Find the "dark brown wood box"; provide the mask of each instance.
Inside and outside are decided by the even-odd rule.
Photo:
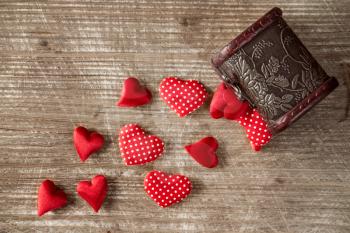
[[[223,80],[234,89],[240,98],[248,100],[252,107],[256,107],[268,124],[268,127],[272,134],[276,134],[289,126],[309,110],[313,106],[329,94],[332,90],[338,86],[338,82],[335,78],[328,76],[319,64],[310,53],[282,17],[282,11],[278,8],[274,8],[266,14],[228,44],[217,54],[212,59],[212,63],[216,71]]]

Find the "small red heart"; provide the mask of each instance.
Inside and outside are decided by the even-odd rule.
[[[85,200],[94,210],[96,212],[98,212],[104,201],[107,194],[108,188],[107,182],[106,178],[102,175],[97,175],[90,181],[82,181],[78,183],[76,190],[79,196]]]
[[[80,126],[76,128],[75,129],[73,135],[74,144],[77,152],[81,160],[81,161],[85,161],[92,153],[96,152],[102,148],[104,143],[104,139],[102,135],[97,132],[93,131],[89,131],[85,128],[81,126]]]
[[[67,203],[67,199],[66,195],[63,190],[59,189],[54,183],[53,181],[49,180],[44,180],[41,184],[38,191],[38,200],[37,204],[38,210],[37,212],[38,216],[41,216],[47,212],[53,210],[60,208],[66,205]]]
[[[176,77],[168,77],[164,78],[160,84],[159,89],[160,95],[167,105],[181,117],[183,117],[198,109],[205,101],[208,95],[206,90],[204,86],[196,80],[183,80]]]
[[[213,137],[206,137],[193,144],[185,146],[186,151],[191,155],[193,159],[194,159],[200,164],[205,167],[210,168],[217,166],[218,162],[218,157],[217,159],[216,151],[218,147],[218,143],[217,140]]]
[[[162,140],[156,136],[152,135],[146,135],[143,129],[139,126],[135,124],[129,124],[125,126],[120,130],[119,139],[119,146],[122,157],[126,165],[135,165],[144,164],[152,161],[158,158],[163,153],[164,149],[164,144]]]
[[[192,185],[190,180],[186,177],[182,175],[177,174],[173,175],[168,175],[161,171],[150,171],[146,176],[144,180],[144,187],[146,192],[148,196],[152,199],[161,207],[167,207],[173,204],[178,203],[188,196],[192,189]]]
[[[145,87],[141,86],[139,82],[136,78],[132,77],[130,77],[125,80],[120,99],[116,104],[117,106],[122,107],[134,107],[143,105],[147,104],[151,101],[152,97],[152,95],[150,91]]]
[[[216,119],[224,117],[225,118],[231,120],[236,120],[241,116],[245,114],[250,108],[248,102],[246,101],[240,101],[237,97],[233,90],[225,85],[224,83],[221,83],[215,92],[210,105],[210,113],[212,117]]]

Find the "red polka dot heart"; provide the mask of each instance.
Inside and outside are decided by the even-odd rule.
[[[272,135],[271,134],[268,130],[267,125],[259,113],[259,112],[254,109],[249,109],[244,116],[240,116],[239,121],[238,119],[239,124],[243,126],[246,130],[247,138],[251,141],[251,145],[254,150],[258,151],[262,148],[261,147],[268,143],[271,139]]]
[[[167,77],[160,83],[159,90],[160,95],[167,105],[181,117],[183,117],[191,113],[196,110],[201,106],[202,106],[206,99],[208,95],[203,85],[195,80],[188,80],[184,81],[176,77]]]
[[[152,161],[156,159],[161,156],[164,150],[164,144],[162,140],[156,136],[152,135],[146,135],[143,129],[139,126],[135,124],[130,124],[125,126],[120,130],[119,137],[119,146],[122,157],[126,165],[135,165],[144,164]]]
[[[190,180],[185,176],[177,174],[173,175],[169,175],[161,171],[150,171],[146,176],[144,180],[144,187],[146,192],[149,197],[153,200],[161,207],[168,207],[172,205],[181,201],[189,195],[192,189],[192,184]]]

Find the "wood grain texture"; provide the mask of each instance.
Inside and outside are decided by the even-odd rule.
[[[350,2],[346,0],[281,1],[277,0],[257,1],[212,0],[202,1],[172,1],[94,0],[88,1],[64,0],[0,0],[0,232],[221,232],[314,232],[343,233],[350,232],[350,122],[348,118],[350,83]],[[281,7],[288,22],[329,74],[338,78],[340,86],[303,118],[277,137],[260,153],[252,152],[240,125],[227,121],[210,119],[207,105],[184,119],[178,118],[160,99],[156,91],[162,76],[173,75],[200,80],[212,92],[219,82],[209,63],[211,55],[273,6]],[[130,122],[138,123],[147,130],[163,138],[166,143],[165,156],[152,163],[137,167],[126,167],[121,160],[116,139],[118,129]],[[166,209],[158,208],[143,192],[143,177],[152,169],[183,173],[193,181],[194,191],[182,204]],[[122,109],[114,107],[124,78],[129,75],[138,76],[154,93],[153,104],[135,109]],[[72,144],[72,129],[79,124],[100,130],[107,137],[107,146],[84,163],[79,161]],[[98,173],[106,175],[110,186],[108,197],[99,214],[95,214],[74,192],[78,181],[92,177]],[[36,216],[37,191],[41,180],[51,178],[68,193],[70,205],[40,218]],[[210,170],[200,167],[185,152],[183,145],[193,142],[206,135],[213,135],[219,139],[219,167]]]

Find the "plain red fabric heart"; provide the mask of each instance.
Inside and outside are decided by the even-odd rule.
[[[194,159],[200,164],[205,167],[210,168],[217,166],[218,162],[218,157],[217,159],[216,151],[218,147],[218,143],[216,139],[213,137],[206,137],[193,144],[185,146],[186,151],[190,154],[193,159]]]
[[[107,194],[108,188],[107,182],[106,178],[102,175],[97,175],[90,181],[82,181],[78,183],[76,190],[79,196],[85,200],[94,210],[96,212],[98,212],[104,201]]]
[[[38,216],[41,216],[47,212],[53,210],[60,208],[66,205],[67,203],[67,199],[66,195],[63,190],[58,188],[54,183],[53,181],[49,180],[44,180],[41,184],[39,188],[38,193],[37,212]]]
[[[89,131],[85,128],[81,126],[78,127],[74,129],[73,138],[74,144],[77,152],[81,160],[81,161],[85,161],[92,153],[96,152],[102,148],[104,143],[104,137],[100,134],[97,132],[93,131]]]
[[[204,86],[196,80],[183,80],[176,77],[168,77],[164,78],[160,84],[159,89],[160,95],[167,105],[181,117],[183,117],[198,109],[205,101],[208,95],[207,91],[206,91]]]
[[[228,87],[223,83],[221,83],[217,88],[212,99],[210,106],[210,113],[211,117],[216,119],[224,117],[225,118],[231,120],[235,120],[239,119],[239,117],[243,115],[250,109],[249,105],[247,101],[240,101],[237,97],[232,89]]]
[[[173,175],[169,175],[164,172],[160,171],[150,171],[146,176],[144,180],[144,187],[146,192],[149,197],[153,200],[161,207],[168,207],[173,204],[178,203],[188,196],[192,189],[192,184],[190,180],[186,177],[182,175],[178,174]]]
[[[256,109],[251,109],[253,110],[248,111],[245,115],[240,117],[238,121],[242,127],[243,126],[246,130],[246,132],[247,136],[251,143],[252,148],[256,151],[260,151],[262,147],[263,146],[268,143],[271,139],[272,135],[269,131],[266,123],[263,118]]]
[[[147,104],[151,101],[152,97],[152,95],[150,91],[145,87],[141,86],[138,80],[139,79],[137,79],[133,77],[129,77],[124,81],[124,85],[122,90],[120,99],[116,104],[117,106],[122,107],[134,107],[143,105]]]
[[[145,131],[139,126],[135,124],[128,124],[123,127],[120,131],[119,136],[119,146],[122,157],[126,165],[138,165],[153,161],[154,160],[161,156],[164,150],[164,144],[162,140],[156,136],[152,135],[146,135]]]

